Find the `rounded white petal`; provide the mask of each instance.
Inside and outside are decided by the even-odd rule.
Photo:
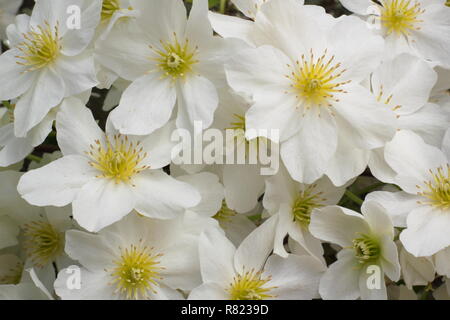
[[[49,205],[58,206],[65,206],[73,201],[84,184],[93,179],[97,172],[89,166],[88,161],[85,157],[73,155],[58,159],[43,167],[35,170],[32,170],[23,175],[18,184],[18,190],[22,197],[31,204],[38,206],[45,206]]]
[[[111,120],[116,128],[123,134],[142,135],[147,135],[160,128],[169,121],[176,99],[176,91],[169,79],[161,79],[160,73],[151,73],[135,80],[123,93],[119,106],[110,113]]]

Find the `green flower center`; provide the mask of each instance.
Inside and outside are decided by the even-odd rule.
[[[47,222],[41,221],[34,221],[23,226],[25,239],[24,246],[29,256],[34,264],[39,266],[43,266],[54,260],[63,252],[64,246],[64,235]]]
[[[238,213],[228,207],[225,200],[223,200],[222,203],[220,210],[212,217],[221,223],[228,222],[230,221],[232,217],[233,217]]]
[[[119,259],[113,263],[117,266],[110,272],[113,279],[112,283],[117,287],[115,293],[119,293],[129,300],[132,299],[149,299],[149,292],[156,292],[154,288],[159,285],[157,281],[161,279],[160,273],[164,268],[160,266],[160,259],[162,255],[153,253],[153,249],[139,244],[138,246],[132,245],[130,247],[123,250]]]
[[[311,185],[304,190],[299,193],[292,206],[292,215],[295,222],[300,226],[304,228],[308,228],[310,223],[311,218],[311,214],[314,209],[323,207],[325,205],[321,204],[327,199],[322,198],[323,192],[318,192],[316,193],[313,191],[316,187],[316,185]]]
[[[365,234],[361,234],[361,237],[357,238],[353,240],[353,248],[355,252],[356,257],[361,264],[364,264],[368,262],[375,261],[380,257],[381,251],[380,246],[377,239]]]
[[[101,20],[104,21],[111,19],[115,12],[121,9],[121,4],[120,0],[103,0],[102,7],[101,16]]]
[[[161,41],[162,49],[157,49],[150,46],[150,48],[156,53],[157,57],[153,59],[157,62],[158,68],[162,71],[165,77],[169,77],[173,80],[181,79],[185,78],[188,74],[193,72],[193,66],[199,62],[196,58],[198,51],[198,47],[192,47],[187,38],[182,44],[177,38],[175,33],[173,42],[165,42]]]

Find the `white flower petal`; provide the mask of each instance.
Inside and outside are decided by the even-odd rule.
[[[144,135],[149,134],[160,128],[169,121],[176,99],[176,91],[169,79],[161,79],[160,73],[150,73],[134,81],[123,93],[119,106],[111,112],[111,119],[115,127],[123,134]]]
[[[261,271],[270,253],[273,249],[275,230],[278,218],[277,216],[273,216],[252,232],[241,244],[236,251],[234,262],[235,270],[241,274],[246,271],[254,270],[255,271]]]
[[[114,180],[105,178],[95,178],[82,186],[73,202],[73,214],[74,218],[82,227],[91,232],[96,232],[118,221],[131,212],[134,207],[136,202],[133,187],[125,183],[117,183]]]
[[[226,287],[232,282],[235,275],[234,264],[234,257],[236,250],[234,246],[225,236],[222,231],[216,228],[208,229],[200,236],[199,243],[199,247],[200,265],[203,282],[206,283],[213,282],[218,284],[222,287]]]
[[[400,238],[406,250],[417,257],[426,256],[430,256],[447,247],[450,246],[450,234],[448,231],[450,228],[450,217],[447,213],[429,206],[423,206],[414,210],[408,215],[407,222],[407,228],[400,234]]]
[[[72,202],[78,193],[81,187],[96,175],[96,171],[90,167],[86,158],[81,156],[73,155],[58,159],[43,167],[35,170],[32,170],[23,175],[18,184],[18,190],[22,197],[31,204],[38,206],[44,206],[48,205],[59,206],[64,206]]]
[[[360,271],[357,267],[357,262],[355,259],[353,251],[345,249],[339,252],[337,261],[331,264],[320,281],[319,292],[321,297],[325,300],[356,300],[360,295],[359,283]]]
[[[366,234],[370,234],[370,227],[364,219],[363,216],[351,210],[336,206],[330,206],[319,209],[315,209],[311,215],[311,221],[309,227],[309,229],[312,235],[321,240],[338,244],[342,247],[348,247],[353,245],[352,240],[356,238],[359,233]]]
[[[135,209],[141,214],[152,218],[167,219],[173,218],[183,213],[188,208],[195,207],[201,200],[199,192],[192,186],[184,182],[179,181],[168,175],[161,170],[150,170],[137,175],[133,180],[134,185],[133,189],[136,199]]]
[[[85,155],[85,153],[90,151],[90,145],[95,146],[96,141],[104,142],[105,136],[99,127],[94,118],[91,111],[79,100],[75,98],[66,98],[63,102],[57,115],[57,119],[56,123],[58,144],[64,155],[78,154],[79,155]]]
[[[275,299],[286,300],[310,300],[318,297],[318,290],[320,278],[325,270],[324,266],[312,257],[306,256],[289,255],[286,259],[275,255],[269,257],[264,269],[264,274],[272,276],[272,280],[266,286],[276,286],[268,293],[275,295]]]

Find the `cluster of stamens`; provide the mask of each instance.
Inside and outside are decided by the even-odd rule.
[[[386,104],[386,105],[390,105],[393,98],[393,94],[388,95],[390,96],[384,97],[384,92],[383,85],[381,85],[380,88],[378,95],[376,97],[378,102],[380,102]],[[392,107],[392,111],[396,111],[402,107],[401,105],[396,105]]]
[[[126,299],[131,300],[148,299],[151,292],[156,293],[155,288],[159,286],[158,281],[162,279],[160,272],[165,269],[160,265],[160,259],[163,254],[154,254],[154,249],[143,245],[141,240],[138,245],[131,245],[129,248],[121,249],[121,257],[116,261],[114,261],[115,267],[110,272],[113,279],[110,284],[116,286],[115,294],[119,294]]]
[[[301,227],[308,228],[310,223],[311,214],[314,209],[323,207],[323,202],[327,200],[322,198],[323,192],[319,192],[315,193],[313,191],[318,185],[311,185],[301,191],[295,200],[292,207],[292,213],[294,221],[300,225]]]
[[[93,160],[89,162],[90,165],[102,173],[96,177],[112,179],[117,183],[123,182],[130,183],[133,176],[149,168],[147,165],[141,165],[141,162],[147,157],[147,153],[143,151],[143,147],[140,146],[140,142],[134,142],[129,140],[127,136],[123,136],[119,134],[113,136],[113,138],[106,137],[106,141],[104,145],[98,140],[96,140],[94,145],[90,145],[90,150],[86,154]]]
[[[340,102],[334,95],[338,93],[348,93],[342,87],[350,82],[351,80],[339,82],[339,78],[346,72],[346,69],[341,69],[341,63],[336,63],[334,55],[327,59],[328,54],[327,49],[321,57],[316,57],[311,49],[309,56],[302,55],[301,60],[297,60],[294,67],[288,65],[293,71],[285,77],[291,80],[291,87],[296,96],[307,109],[313,106],[326,106],[331,107],[334,102]]]
[[[18,59],[16,63],[23,66],[27,67],[27,71],[32,71],[40,69],[50,64],[55,61],[59,54],[61,49],[59,31],[59,25],[57,24],[52,28],[48,22],[44,22],[44,26],[39,26],[37,28],[32,28],[28,33],[24,33],[23,36],[25,40],[18,45],[17,47],[20,51],[22,55],[15,57]]]
[[[445,168],[441,167],[437,168],[435,171],[429,170],[431,177],[430,181],[424,182],[424,186],[416,186],[419,190],[418,195],[426,198],[426,200],[417,202],[420,204],[425,204],[430,205],[439,209],[446,210],[450,209],[450,163]]]
[[[409,36],[411,30],[420,30],[419,24],[424,21],[418,18],[426,11],[423,9],[418,1],[410,0],[381,0],[382,7],[381,10],[381,22],[389,35],[393,33],[400,35]]]
[[[220,210],[212,217],[221,223],[228,222],[230,221],[232,217],[233,217],[238,213],[228,207],[225,200],[223,200],[222,203]]]
[[[172,79],[172,81],[185,78],[187,74],[193,72],[193,66],[199,62],[196,58],[198,51],[198,46],[192,47],[189,42],[189,39],[185,39],[183,43],[179,41],[176,34],[174,32],[174,38],[172,42],[168,42],[160,41],[162,49],[155,48],[151,45],[150,48],[156,54],[156,58],[151,58],[157,62],[157,66],[164,76]]]
[[[355,252],[356,258],[358,259],[359,263],[364,264],[368,262],[375,261],[380,257],[381,251],[380,246],[377,240],[370,236],[362,233],[360,237],[353,240],[353,248]]]
[[[103,0],[102,4],[101,19],[102,21],[106,21],[110,19],[114,14],[117,11],[121,9],[121,4],[120,0]]]
[[[263,300],[268,298],[272,298],[275,296],[270,294],[270,291],[276,287],[264,287],[270,281],[272,277],[262,278],[262,271],[257,272],[253,270],[249,270],[251,271],[244,272],[235,276],[227,291],[228,291],[231,300]]]
[[[0,285],[15,285],[19,283],[22,277],[23,269],[24,265],[20,262],[17,262],[13,267],[7,270],[4,274],[0,275]]]
[[[33,264],[41,267],[53,261],[63,252],[64,246],[64,237],[62,233],[55,229],[52,225],[47,222],[41,221],[33,221],[23,226],[25,240],[24,241],[24,247]]]

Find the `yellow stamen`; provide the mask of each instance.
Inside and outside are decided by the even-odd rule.
[[[430,170],[431,180],[423,183],[425,187],[417,186],[419,190],[418,195],[425,197],[428,200],[424,201],[419,201],[419,204],[426,204],[430,205],[439,209],[446,210],[450,209],[450,164],[447,164],[446,168],[440,167],[435,170],[436,171]]]
[[[327,49],[322,56],[316,58],[312,50],[309,56],[301,55],[301,61],[297,60],[294,67],[290,66],[293,70],[290,75],[285,76],[292,81],[291,87],[293,91],[302,104],[308,109],[312,106],[327,106],[331,107],[333,102],[340,101],[334,97],[336,93],[347,93],[341,87],[351,81],[345,81],[339,82],[339,78],[347,71],[341,68],[341,63],[334,63],[335,56],[328,58]]]
[[[225,200],[222,201],[222,206],[220,209],[213,217],[215,219],[221,223],[225,222],[229,222],[233,216],[234,217],[237,213],[237,212],[229,208],[228,207]]]
[[[400,35],[409,36],[411,31],[421,29],[417,26],[422,22],[419,18],[425,11],[421,6],[419,2],[412,0],[381,0],[382,7],[381,12],[381,23],[387,30],[387,34],[396,33],[394,34]]]
[[[121,9],[121,4],[120,0],[103,0],[102,7],[101,16],[101,20],[104,21],[111,19],[115,12]]]
[[[43,221],[34,221],[23,226],[25,239],[24,246],[26,251],[32,262],[36,265],[41,267],[55,260],[63,252],[64,246],[64,235],[53,227],[51,224]]]
[[[364,234],[360,234],[362,236],[353,240],[353,248],[355,251],[356,258],[358,259],[359,263],[364,264],[368,262],[375,261],[380,257],[381,253],[381,249],[378,241],[374,238]]]
[[[233,281],[227,291],[230,295],[230,300],[263,300],[268,298],[272,298],[275,296],[270,294],[270,291],[276,287],[264,287],[271,279],[270,277],[263,279],[262,276],[262,272],[256,272],[253,270],[238,275],[234,277]]]
[[[185,39],[183,44],[179,41],[175,33],[173,42],[167,42],[161,41],[162,49],[158,49],[151,46],[150,47],[158,57],[152,59],[156,61],[158,68],[162,71],[164,76],[172,78],[173,81],[185,78],[188,74],[193,72],[193,66],[199,62],[196,58],[198,51],[198,47],[192,47],[190,44],[188,39]]]
[[[59,27],[58,23],[53,29],[48,22],[44,22],[44,26],[38,26],[36,30],[32,28],[28,33],[22,35],[25,40],[16,47],[21,51],[22,55],[15,57],[18,59],[17,64],[27,67],[27,71],[32,71],[40,69],[54,62],[59,55],[61,49],[59,31]]]
[[[140,145],[140,142],[135,143],[130,141],[127,136],[123,136],[119,135],[113,135],[113,139],[108,138],[107,136],[105,146],[99,140],[95,141],[95,145],[90,145],[90,151],[85,153],[93,160],[89,164],[102,173],[97,177],[112,179],[119,183],[121,182],[130,183],[133,176],[149,168],[149,166],[141,165],[141,163],[147,156],[147,154]]]
[[[10,284],[15,285],[19,283],[22,277],[23,269],[24,266],[22,262],[18,261],[17,263],[4,274],[0,276],[0,285],[6,285]]]
[[[318,186],[314,185],[310,185],[305,189],[300,192],[298,196],[295,200],[292,207],[292,213],[294,221],[304,228],[308,228],[310,223],[311,214],[314,209],[324,207],[323,203],[327,199],[322,198],[323,192],[318,192],[314,193],[313,190]]]

